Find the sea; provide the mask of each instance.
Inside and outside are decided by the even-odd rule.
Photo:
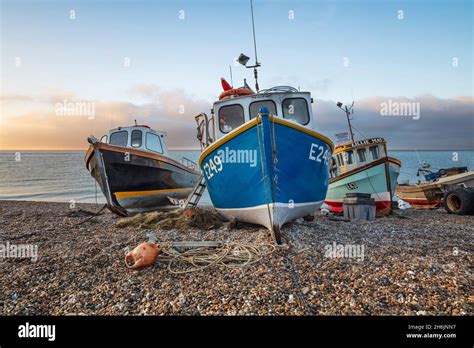
[[[0,151],[0,200],[55,201],[53,202],[96,203],[101,204],[105,203],[105,198],[86,168],[83,160],[85,151]],[[434,170],[442,168],[465,166],[472,170],[474,169],[474,151],[390,151],[389,155],[402,161],[401,173],[397,182],[402,183],[414,183],[422,178],[416,176],[417,170],[423,162],[429,163]],[[200,151],[170,151],[170,156],[179,161],[183,156],[197,162]],[[210,205],[211,201],[206,191],[200,202],[201,205]]]

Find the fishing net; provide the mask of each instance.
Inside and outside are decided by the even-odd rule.
[[[191,227],[207,229],[217,228],[223,225],[223,219],[214,210],[201,208],[191,208],[193,209],[183,210],[179,209],[168,211],[156,211],[147,213],[143,213],[120,219],[116,224],[117,227],[129,227],[129,226],[141,228],[158,228],[167,230],[172,229],[183,229]]]

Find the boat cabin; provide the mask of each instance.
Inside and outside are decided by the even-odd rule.
[[[158,154],[168,156],[168,151],[165,140],[166,134],[165,132],[156,131],[145,125],[135,125],[137,126],[125,127],[120,127],[110,130],[108,134],[103,136],[100,140],[101,142],[116,146],[124,147]]]
[[[267,107],[272,115],[286,119],[311,129],[316,129],[311,107],[312,99],[309,92],[301,92],[292,87],[286,86],[278,86],[255,93],[244,95],[231,95],[215,102],[211,111],[213,115],[212,129],[211,134],[215,134],[215,139],[219,139],[245,123],[256,117],[261,107]]]
[[[383,138],[377,137],[379,138],[369,138],[352,142],[352,141],[336,146],[332,159],[331,172],[331,177],[335,177],[360,167],[362,167],[372,162],[387,156],[386,146],[386,142]]]

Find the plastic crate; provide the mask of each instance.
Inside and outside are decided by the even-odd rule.
[[[375,198],[368,198],[364,197],[349,197],[343,199],[343,206],[344,218],[351,219],[374,221],[376,218],[376,213]],[[370,193],[368,196],[370,197]]]

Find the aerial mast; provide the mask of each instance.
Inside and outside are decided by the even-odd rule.
[[[251,66],[246,65],[248,61],[250,58],[245,55],[242,52],[238,58],[238,62],[243,65],[247,68],[253,68],[254,70],[255,86],[257,94],[259,91],[258,79],[258,75],[257,68],[261,66],[262,65],[258,62],[257,51],[256,37],[255,30],[254,18],[253,7],[253,0],[250,0],[251,14],[252,22],[253,38],[254,46],[255,60],[255,64]]]
[[[354,135],[352,131],[352,129],[350,115],[350,114],[354,112],[352,111],[354,104],[354,102],[353,101],[350,107],[347,107],[347,105],[344,105],[344,108],[342,108],[343,104],[339,101],[338,103],[337,101],[337,106],[343,111],[345,112],[347,119],[349,128],[350,136],[353,143],[354,141]]]

